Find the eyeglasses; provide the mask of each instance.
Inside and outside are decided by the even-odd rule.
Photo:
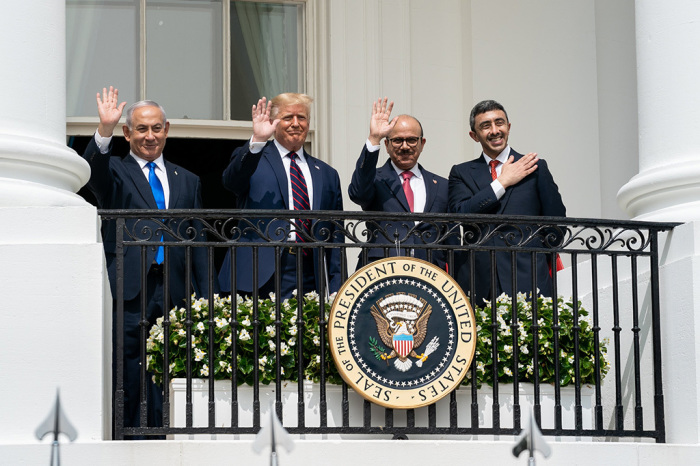
[[[417,137],[412,137],[402,138],[398,137],[396,138],[388,138],[389,142],[391,143],[393,147],[398,148],[402,146],[405,142],[408,146],[413,147],[417,145],[421,138]]]

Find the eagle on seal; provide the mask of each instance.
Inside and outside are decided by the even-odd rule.
[[[406,372],[411,368],[413,363],[409,356],[419,359],[418,367],[427,359],[427,353],[417,354],[415,349],[421,346],[426,336],[428,320],[432,312],[432,306],[428,305],[424,299],[418,299],[412,295],[399,293],[395,295],[390,295],[379,301],[371,308],[370,313],[374,317],[379,335],[383,343],[392,349],[390,353],[385,352],[379,356],[388,363],[389,359],[395,358],[394,365],[400,372]]]

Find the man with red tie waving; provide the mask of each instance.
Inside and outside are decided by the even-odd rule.
[[[536,153],[520,154],[509,148],[508,139],[511,125],[504,107],[496,101],[488,100],[478,103],[472,110],[470,116],[470,137],[481,145],[483,153],[477,159],[453,166],[449,178],[449,207],[451,212],[466,213],[565,217],[566,211],[561,196],[545,161],[538,158]],[[511,295],[513,278],[511,271],[516,273],[517,291],[528,293],[532,292],[531,256],[530,252],[517,253],[516,264],[512,264],[510,252],[496,252],[496,282],[491,284],[491,259],[487,252],[474,252],[474,291],[471,286],[470,263],[466,254],[461,258],[457,273],[457,279],[464,291],[471,294],[474,304],[481,305],[483,300],[504,292]],[[528,240],[520,229],[507,226],[498,226],[498,231],[489,236],[487,231],[481,231],[475,238],[488,238],[482,245],[501,246],[518,244],[522,246],[544,248],[555,245],[556,232],[551,236],[543,234]],[[536,254],[536,287],[544,296],[550,296],[552,287],[548,257],[544,254]],[[490,232],[497,225],[486,225]]]
[[[390,119],[393,104],[386,97],[373,103],[369,135],[357,162],[348,191],[350,198],[365,211],[433,213],[447,213],[447,180],[423,168],[417,161],[426,144],[421,123],[414,116],[402,115]],[[444,229],[438,232],[434,224],[390,221],[368,222],[368,230],[371,234],[367,241],[383,246],[367,250],[365,259],[364,253],[360,254],[358,266],[385,256],[384,248],[389,246],[389,255],[407,255],[427,260],[429,250],[414,246],[437,241],[445,234]],[[432,249],[430,260],[444,270],[446,256],[443,250]],[[381,166],[377,168],[382,138],[390,158]],[[445,242],[456,242],[456,235]],[[398,248],[390,240],[395,238],[398,242]]]
[[[253,135],[249,141],[234,151],[229,164],[223,174],[223,185],[237,195],[237,207],[243,209],[310,210],[343,210],[339,176],[335,169],[308,154],[303,147],[308,133],[312,98],[304,94],[283,93],[268,101],[264,96],[252,107]],[[314,240],[341,242],[345,239],[332,222],[295,219],[294,224],[280,219],[251,218],[250,223],[240,222],[241,234],[238,243],[276,241],[286,241],[290,244],[282,250],[279,273],[281,286],[278,293],[282,299],[290,297],[301,280],[304,293],[311,291],[336,292],[341,283],[340,248],[325,248],[323,259],[319,265],[318,249],[304,248],[303,243]],[[254,278],[253,267],[254,256],[252,247],[240,246],[236,248],[236,260],[232,265],[230,252],[225,258],[219,277],[222,291],[238,291],[248,295],[252,293],[256,278],[258,291],[263,295],[276,291],[274,247],[260,247],[258,251],[258,275]],[[301,255],[302,269],[297,268],[297,255]]]

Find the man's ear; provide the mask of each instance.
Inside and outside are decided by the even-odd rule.
[[[127,125],[123,125],[123,128],[122,126],[124,136],[128,143],[129,140],[130,142],[130,131],[128,126]]]
[[[475,132],[474,131],[470,131],[469,134],[472,139],[476,142],[480,142]]]

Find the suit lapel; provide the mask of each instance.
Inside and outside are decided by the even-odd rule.
[[[419,169],[421,170],[425,186],[426,192],[426,201],[425,206],[423,212],[431,212],[432,206],[437,196],[438,185],[434,177],[431,173],[424,170],[422,166],[419,163]]]
[[[312,210],[322,210],[321,204],[322,206],[323,177],[321,173],[321,168],[317,159],[305,152],[304,153],[311,175],[313,192]]]
[[[158,209],[151,187],[142,170],[138,162],[129,154],[123,159],[124,165],[136,188],[149,208],[154,209]]]
[[[178,173],[176,169],[168,162],[164,160],[167,175],[168,179],[169,189],[169,198],[168,208],[176,208],[179,200],[180,194],[184,191],[181,189],[181,185],[182,177]]]
[[[469,162],[468,163],[469,171],[472,178],[477,186],[477,190],[481,190],[489,187],[492,181],[489,169],[489,167],[481,156],[480,157]]]
[[[399,177],[391,164],[389,159],[385,164],[376,171],[381,180],[386,184],[393,195],[394,195],[407,213],[411,211],[400,181]]]
[[[285,204],[285,208],[290,209],[289,191],[288,193],[289,186],[289,182],[282,158],[273,141],[270,141],[264,149],[263,156],[271,166],[277,180],[278,186]]]
[[[517,184],[509,189],[506,189],[506,192],[500,200],[500,206],[497,213],[503,213],[514,190],[517,189]],[[514,162],[520,159],[523,156],[512,149],[510,149],[509,158],[512,154],[514,157],[513,163]]]

